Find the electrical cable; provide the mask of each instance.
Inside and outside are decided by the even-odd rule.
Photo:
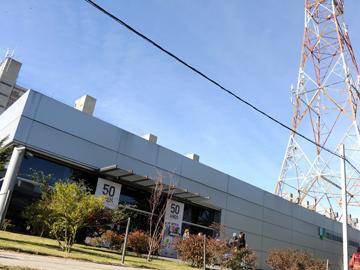
[[[238,100],[259,113],[268,118],[272,121],[302,138],[307,141],[335,156],[341,159],[344,159],[360,176],[360,171],[346,158],[322,145],[321,145],[295,130],[275,118],[257,107],[239,96],[232,91],[228,89],[215,80],[211,78],[182,59],[166,49],[148,37],[138,31],[123,21],[91,0],[83,0],[98,10],[111,18],[132,32],[146,41],[166,54],[202,77],[219,88],[223,91],[229,94]]]

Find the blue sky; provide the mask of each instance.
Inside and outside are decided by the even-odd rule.
[[[87,93],[97,98],[96,116],[139,135],[150,132],[157,135],[159,144],[182,154],[194,152],[199,154],[201,162],[269,191],[274,190],[289,135],[287,131],[266,119],[229,96],[140,39],[81,0],[1,0],[0,17],[1,32],[0,53],[5,54],[7,48],[15,49],[15,58],[23,63],[18,83],[23,86],[37,90],[71,105],[77,97]],[[113,1],[97,0],[98,3],[169,50],[212,77],[241,96],[287,124],[291,123],[292,107],[290,101],[290,84],[296,84],[303,31],[303,0],[223,0],[123,0]],[[356,56],[360,57],[360,0],[347,0],[345,4],[350,35]]]

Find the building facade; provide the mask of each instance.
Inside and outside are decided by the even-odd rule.
[[[13,104],[19,97],[25,93],[27,89],[24,88],[16,84],[18,75],[20,71],[22,64],[11,57],[7,56],[0,64],[0,114],[7,108]]]
[[[193,234],[201,231],[211,235],[213,232],[212,223],[219,223],[225,228],[222,237],[229,238],[233,232],[246,232],[247,243],[258,255],[258,269],[269,269],[265,262],[268,251],[274,248],[290,248],[305,249],[324,259],[329,259],[332,269],[341,269],[342,247],[341,224],[315,212],[293,203],[203,164],[196,158],[190,158],[158,145],[151,135],[145,139],[99,119],[89,114],[82,112],[35,91],[28,91],[17,101],[0,115],[0,139],[6,138],[6,143],[16,146],[24,153],[16,157],[15,152],[2,183],[1,194],[9,194],[7,202],[7,217],[16,220],[16,215],[37,196],[38,188],[29,177],[32,169],[54,174],[52,181],[69,178],[76,179],[86,179],[88,185],[92,187],[95,193],[114,185],[114,203],[136,205],[138,211],[146,213],[145,200],[156,180],[161,179],[166,186],[176,185],[173,200],[181,209],[182,214],[178,221],[181,231],[188,227]],[[360,234],[358,230],[349,227],[349,244],[350,252],[354,250],[360,240]],[[11,194],[7,191],[12,188],[8,183],[13,178],[13,190]]]

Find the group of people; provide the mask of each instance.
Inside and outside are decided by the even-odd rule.
[[[182,239],[183,238],[184,239],[188,239],[190,237],[190,233],[189,229],[185,229],[183,235]],[[202,237],[203,237],[204,234],[201,232],[200,231],[197,235],[197,236]]]
[[[232,237],[228,242],[228,246],[231,248],[238,248],[236,249],[246,248],[246,243],[245,234],[244,232],[240,232],[238,235],[235,233],[233,233]]]

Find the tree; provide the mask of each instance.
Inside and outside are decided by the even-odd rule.
[[[78,231],[81,227],[85,226],[89,216],[103,207],[104,197],[95,197],[95,195],[91,195],[90,192],[83,183],[69,182],[57,182],[51,192],[47,207],[49,214],[48,218],[50,234],[54,236],[58,242],[61,249],[67,252],[71,252],[72,245],[74,244],[75,238]]]
[[[52,174],[46,174],[42,171],[31,170],[31,174],[30,176],[31,180],[39,185],[41,194],[41,200],[38,201],[25,208],[25,209],[22,215],[27,221],[29,225],[31,225],[32,232],[41,236],[45,233],[48,233],[49,229],[49,221],[48,217],[50,216],[50,211],[47,207],[50,201],[51,189],[49,183],[53,176]]]
[[[40,184],[41,194],[41,199],[33,204],[26,210],[24,215],[28,218],[29,222],[36,226],[42,226],[42,231],[48,230],[51,235],[55,237],[58,242],[61,249],[70,253],[75,240],[76,235],[79,229],[86,225],[86,223],[90,216],[104,208],[104,197],[95,197],[95,195],[91,195],[89,189],[81,182],[79,183],[67,181],[65,182],[58,181],[53,188],[49,186],[49,178],[52,175],[46,175],[42,172],[34,172],[34,179]]]
[[[128,216],[132,219],[137,217],[138,213],[132,210],[132,209],[136,208],[136,205],[127,206],[121,205],[117,205],[119,206],[113,209],[107,208],[99,209],[91,214],[87,220],[86,229],[92,233],[98,235],[100,235],[105,232],[110,228],[116,231],[119,231],[120,226],[125,226]]]
[[[150,261],[153,253],[159,249],[162,239],[162,233],[164,222],[164,216],[165,216],[167,200],[171,199],[175,189],[175,185],[169,185],[169,188],[167,190],[166,195],[164,195],[164,186],[161,179],[155,180],[155,184],[150,196],[149,201],[150,210],[149,227],[148,250],[147,261]]]
[[[326,262],[316,257],[308,252],[291,249],[275,249],[271,250],[266,261],[269,266],[274,270],[326,270]]]

